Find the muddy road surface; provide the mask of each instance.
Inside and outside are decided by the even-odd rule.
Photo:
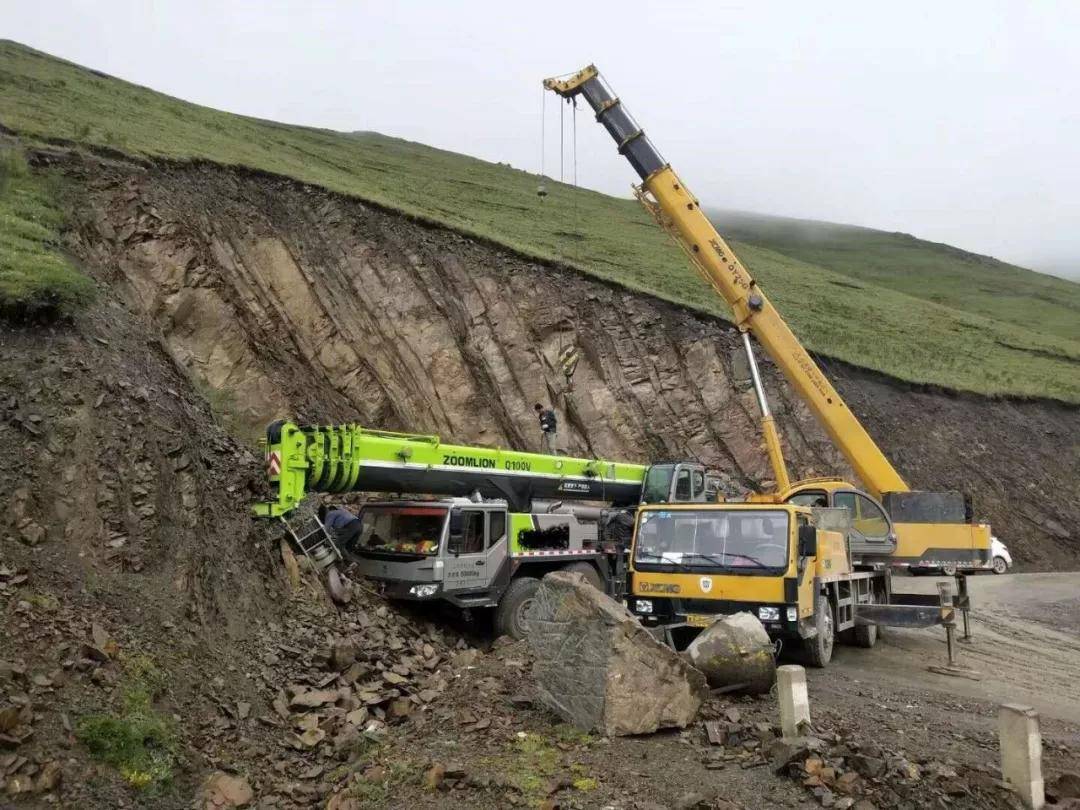
[[[946,663],[945,632],[940,628],[917,630],[889,629],[882,633],[876,647],[869,651],[840,646],[828,670],[811,672],[812,687],[839,697],[862,685],[887,691],[891,688],[938,697],[947,695],[996,703],[1023,703],[1035,707],[1046,720],[1080,723],[1080,572],[976,576],[968,579],[972,603],[971,622],[972,641],[957,645],[958,664],[974,671],[972,678],[946,676],[930,672],[927,667]],[[893,580],[896,591],[933,593],[940,578],[904,578]]]

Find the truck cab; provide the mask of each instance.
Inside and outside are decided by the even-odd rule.
[[[683,462],[665,462],[652,464],[647,471],[643,483],[640,504],[666,503],[716,502],[720,491],[719,479],[717,475],[698,462],[681,461]]]
[[[521,638],[525,628],[525,612],[542,576],[552,570],[571,568],[586,575],[596,586],[614,594],[622,592],[622,552],[602,549],[598,539],[602,511],[596,508],[564,506],[560,501],[537,505],[532,513],[511,512],[506,501],[453,498],[438,500],[399,500],[364,503],[358,514],[359,525],[339,547],[345,558],[355,564],[357,573],[376,582],[388,598],[405,600],[446,602],[459,609],[495,608],[496,632]]]
[[[647,627],[656,628],[675,648],[681,648],[719,616],[748,611],[758,618],[774,641],[798,643],[806,649],[811,663],[822,667],[831,656],[833,638],[839,633],[851,631],[870,646],[874,641],[869,630],[856,628],[855,605],[886,599],[887,584],[882,572],[855,572],[846,533],[850,519],[845,511],[790,503],[648,504],[640,509],[633,538],[630,565],[629,607]]]
[[[797,482],[774,498],[783,502],[813,507],[845,508],[851,514],[850,544],[855,563],[870,565],[882,563],[919,572],[923,571],[991,568],[990,525],[973,521],[971,501],[957,492],[933,492],[911,491],[885,493],[881,502],[846,481],[833,478],[815,478]]]
[[[485,595],[509,560],[508,531],[511,518],[505,501],[473,502],[463,497],[433,501],[388,501],[367,503],[358,511],[359,531],[341,550],[361,574],[382,584],[389,597],[407,599],[427,599],[439,596],[457,604],[472,602],[477,595]]]
[[[849,540],[851,551],[857,560],[865,556],[887,556],[896,553],[897,537],[892,521],[880,503],[867,493],[842,480],[827,478],[817,478],[798,482],[782,496],[783,502],[813,508],[845,508],[850,514]]]

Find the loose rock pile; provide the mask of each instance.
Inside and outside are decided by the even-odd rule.
[[[466,642],[444,629],[393,610],[359,587],[347,609],[337,613],[320,600],[297,599],[293,615],[281,626],[270,626],[273,634],[288,641],[266,641],[261,657],[271,711],[258,719],[263,726],[274,730],[280,746],[269,762],[272,773],[259,787],[260,807],[288,806],[323,799],[334,789],[334,769],[361,761],[365,751],[390,727],[408,720],[419,726],[426,724],[430,711],[448,685],[453,655],[470,652]]]
[[[994,764],[963,765],[955,761],[916,757],[902,750],[890,750],[874,742],[847,735],[841,731],[788,740],[776,740],[769,745],[767,754],[776,772],[798,780],[822,807],[861,810],[879,808],[941,806],[957,805],[975,807],[998,806],[1012,797],[1002,782],[1000,771]]]

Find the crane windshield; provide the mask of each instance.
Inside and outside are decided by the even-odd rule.
[[[789,555],[789,514],[783,510],[734,510],[703,509],[699,510],[643,511],[635,542],[634,563],[636,569],[644,571],[702,569],[747,572],[761,570],[774,573],[787,567]]]
[[[365,505],[358,516],[361,523],[355,550],[359,553],[367,552],[417,555],[433,555],[437,553],[443,526],[448,511],[445,507],[405,505]]]

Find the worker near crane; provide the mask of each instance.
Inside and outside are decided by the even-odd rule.
[[[541,433],[541,452],[551,455],[556,455],[557,419],[553,409],[546,409],[538,402],[534,407],[538,417]]]
[[[360,530],[361,522],[355,514],[341,506],[329,508],[324,504],[318,508],[318,517],[328,531],[338,542],[351,546]]]

